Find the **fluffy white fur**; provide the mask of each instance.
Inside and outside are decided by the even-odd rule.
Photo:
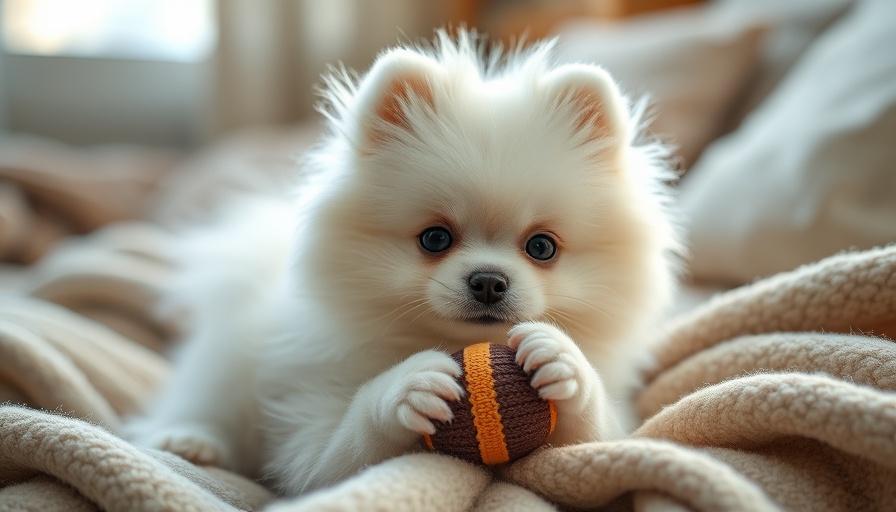
[[[549,43],[485,61],[473,35],[461,33],[455,40],[440,32],[433,49],[397,48],[384,52],[360,81],[341,71],[328,76],[325,93],[329,133],[306,163],[313,178],[292,201],[260,199],[233,205],[218,224],[185,238],[181,274],[171,300],[190,309],[194,328],[178,357],[174,375],[157,403],[128,429],[135,441],[169,450],[198,462],[218,464],[267,478],[284,492],[294,494],[332,484],[369,465],[419,447],[422,432],[433,432],[433,420],[450,420],[446,401],[457,399],[462,391],[453,379],[461,370],[446,354],[483,340],[509,343],[543,397],[556,400],[560,419],[549,442],[563,444],[623,436],[632,423],[626,392],[637,382],[636,364],[643,360],[652,320],[669,301],[675,281],[676,233],[667,213],[665,181],[671,178],[655,145],[639,145],[630,106],[606,72],[594,66],[553,63]],[[486,305],[473,300],[468,283],[471,272],[503,272],[508,288],[501,303]],[[418,236],[431,225],[448,228],[454,241],[447,251],[431,254],[421,248]],[[536,261],[524,251],[527,239],[545,233],[557,240],[557,254],[547,262]],[[476,321],[484,315],[500,317],[499,323]]]

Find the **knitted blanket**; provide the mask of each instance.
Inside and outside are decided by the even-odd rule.
[[[896,246],[843,254],[718,295],[702,306],[670,321],[636,406],[645,421],[627,440],[544,448],[512,464],[489,471],[446,456],[426,453],[408,454],[368,468],[337,486],[299,497],[278,498],[260,484],[217,468],[196,467],[172,455],[136,447],[116,436],[122,417],[136,410],[169,371],[162,352],[179,328],[153,315],[160,288],[171,270],[165,255],[172,236],[153,222],[120,222],[55,247],[40,263],[16,271],[15,286],[0,294],[0,418],[0,511],[49,511],[264,510],[274,512],[309,510],[538,510],[606,508],[628,510],[780,510],[845,511],[890,509],[896,501],[896,347],[890,339],[896,336]]]

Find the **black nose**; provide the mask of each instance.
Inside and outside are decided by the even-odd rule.
[[[479,302],[486,304],[493,304],[502,300],[508,288],[507,279],[503,274],[492,272],[475,272],[469,278],[469,288],[473,297]]]

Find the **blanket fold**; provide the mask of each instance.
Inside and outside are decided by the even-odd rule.
[[[800,374],[760,374],[724,382],[690,394],[650,419],[633,433],[634,437],[662,438],[688,445],[716,446],[759,447],[784,436],[800,436],[823,441],[836,448],[866,458],[892,470],[896,467],[896,394],[887,394],[823,376]]]
[[[46,475],[42,475],[0,489],[0,501],[4,506],[6,510],[14,510],[18,512],[94,512],[96,509],[92,502],[74,488]]]
[[[470,509],[491,478],[487,470],[456,459],[435,454],[422,453],[407,455],[386,461],[357,475],[353,478],[331,488],[315,492],[301,499],[281,502],[268,508],[268,512],[290,512],[332,510],[355,510],[359,509],[404,512],[422,511],[446,512]]]
[[[664,441],[630,440],[544,449],[509,466],[501,473],[508,481],[529,489],[555,502],[576,508],[589,509],[604,505],[625,493],[635,491],[658,491],[673,496],[687,507],[698,510],[724,510],[737,511],[760,510],[776,511],[778,507],[755,485],[727,466],[697,451],[686,449]]]
[[[85,151],[50,141],[17,135],[0,141],[0,260],[28,264],[35,262],[49,250],[53,243],[71,233],[85,233],[110,223],[140,217],[144,212],[151,193],[179,160],[179,155],[171,151],[122,146],[112,146]]]
[[[215,479],[200,477],[200,471],[166,453],[155,457],[96,426],[64,417],[6,405],[0,411],[0,483],[24,480],[40,474],[53,476],[79,491],[85,497],[105,510],[149,511],[160,510],[234,510],[255,504],[245,503],[244,497],[253,495],[249,491],[238,495]],[[251,490],[256,485],[245,481],[244,486]],[[174,462],[167,466],[163,461]],[[5,505],[0,500],[0,510]]]
[[[19,388],[33,399],[36,406],[51,410],[61,408],[81,416],[93,414],[96,421],[112,427],[117,427],[119,415],[133,412],[150,397],[153,389],[167,373],[167,364],[160,355],[131,341],[103,325],[87,319],[59,306],[33,298],[0,294],[0,326],[6,325],[0,332],[0,383],[27,382],[48,383]],[[68,393],[71,400],[60,400],[59,393]]]
[[[779,274],[717,296],[690,313],[677,318],[669,327],[665,341],[657,354],[658,366],[647,375],[650,379],[682,360],[718,343],[738,336],[785,331],[821,331],[847,333],[858,332],[896,337],[896,271],[896,247],[892,246],[856,253],[843,253],[789,272]]]
[[[784,510],[801,511],[875,511],[888,509],[896,498],[896,473],[863,458],[851,455],[818,441],[797,437],[782,437],[766,445],[748,450],[737,448],[705,447],[702,451],[732,468],[745,478],[761,487],[767,496],[773,497],[778,507]]]
[[[823,373],[851,382],[889,391],[896,391],[896,343],[866,336],[814,333],[777,333],[771,334],[742,336],[704,350],[665,371],[640,393],[638,403],[641,417],[649,417],[658,412],[663,405],[674,403],[700,387],[721,382],[742,375],[745,371]]]

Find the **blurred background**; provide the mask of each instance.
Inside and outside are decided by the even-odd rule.
[[[431,38],[435,27],[467,25],[505,44],[556,36],[558,60],[595,63],[607,68],[631,96],[649,95],[652,107],[648,135],[674,146],[674,162],[681,172],[678,198],[690,245],[689,278],[718,287],[734,286],[844,250],[892,243],[896,236],[896,1],[885,0],[221,0],[0,0],[0,262],[27,266],[40,260],[58,241],[122,221],[175,222],[212,207],[234,190],[281,183],[295,172],[295,160],[319,135],[314,89],[325,66],[339,61],[362,72],[385,46]]]
[[[513,40],[526,31],[531,39],[552,35],[554,25],[567,18],[617,18],[638,12],[697,2],[692,0],[586,1],[435,0],[423,2],[408,0],[266,0],[258,2],[240,0],[3,0],[3,55],[0,96],[5,107],[1,119],[7,130],[44,135],[80,145],[119,141],[186,147],[196,146],[233,129],[251,125],[293,123],[313,115],[313,87],[327,64],[340,62],[363,71],[378,51],[389,45],[431,37],[434,27],[464,24],[492,34],[494,39]]]

